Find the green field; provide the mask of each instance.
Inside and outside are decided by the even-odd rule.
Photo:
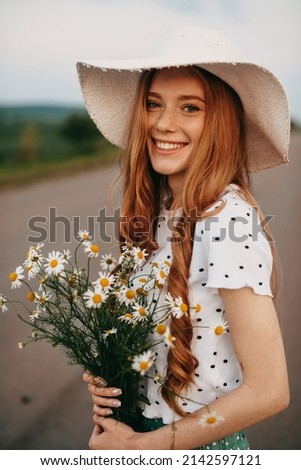
[[[48,106],[0,106],[0,189],[22,184],[28,184],[39,179],[79,171],[112,162],[116,155],[116,150],[99,132],[93,122],[89,118],[85,109],[80,107]]]

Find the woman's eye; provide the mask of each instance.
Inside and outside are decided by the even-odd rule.
[[[186,112],[191,113],[195,113],[199,111],[201,109],[198,106],[194,105],[187,105],[183,107],[183,110]]]
[[[154,110],[160,108],[160,106],[161,106],[159,102],[151,100],[147,100],[146,104],[146,108],[149,110]]]

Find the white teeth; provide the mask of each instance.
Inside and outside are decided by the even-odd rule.
[[[184,147],[184,144],[170,143],[158,141],[155,141],[156,146],[160,149],[168,150],[172,150],[177,149]]]

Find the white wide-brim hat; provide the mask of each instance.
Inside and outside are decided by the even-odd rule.
[[[114,145],[122,148],[131,115],[134,98],[140,74],[143,70],[196,65],[212,73],[226,82],[238,93],[244,108],[246,121],[249,169],[254,172],[287,162],[290,136],[290,117],[287,97],[283,87],[277,78],[267,69],[259,65],[249,62],[236,44],[219,32],[209,29],[190,27],[173,30],[169,33],[154,55],[150,57],[124,60],[86,60],[77,62],[77,69],[84,101],[88,112],[102,134]]]

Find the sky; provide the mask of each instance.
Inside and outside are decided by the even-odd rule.
[[[284,86],[288,95],[292,117],[301,124],[301,65],[299,48],[300,40],[301,0],[0,0],[0,57],[1,61],[0,86],[0,105],[9,104],[83,104],[74,64],[79,60],[105,58],[110,59],[140,57],[151,54],[166,32],[173,27],[196,25],[219,30],[237,42],[247,55],[248,59],[268,68],[278,77]]]

